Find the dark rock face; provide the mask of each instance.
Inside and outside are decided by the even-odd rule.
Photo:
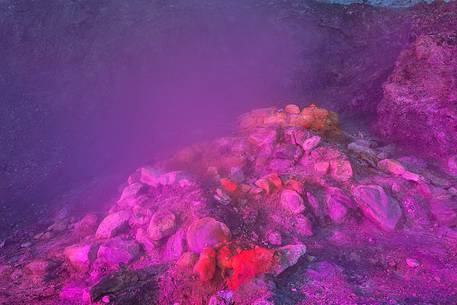
[[[457,33],[448,33],[437,35],[421,35],[402,53],[397,62],[393,73],[384,86],[384,98],[378,107],[378,119],[377,126],[380,133],[398,142],[416,147],[419,145],[428,156],[435,156],[445,158],[457,152]]]

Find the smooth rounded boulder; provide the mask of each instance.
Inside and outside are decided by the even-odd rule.
[[[205,248],[214,246],[222,242],[229,241],[231,237],[231,234],[229,229],[224,223],[220,222],[213,218],[209,217],[205,217],[197,220],[192,223],[189,227],[186,234],[187,242],[190,250],[194,252],[199,253]]]

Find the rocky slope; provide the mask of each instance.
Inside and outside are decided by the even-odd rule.
[[[455,304],[457,300],[455,289],[457,282],[457,177],[436,169],[417,157],[403,154],[392,145],[375,139],[349,134],[339,128],[337,114],[311,104],[302,109],[295,105],[287,105],[283,109],[267,108],[254,110],[241,116],[237,130],[231,135],[186,147],[169,159],[140,168],[127,179],[119,198],[101,218],[91,213],[78,220],[63,216],[52,225],[20,245],[13,243],[2,245],[4,253],[0,267],[0,301],[6,304],[226,304]]]

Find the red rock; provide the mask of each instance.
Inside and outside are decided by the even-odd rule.
[[[215,273],[216,267],[216,252],[211,248],[204,248],[201,252],[199,258],[194,267],[194,272],[198,274],[200,280],[203,281],[210,281],[213,277]]]
[[[220,178],[220,183],[223,189],[224,190],[229,193],[234,193],[237,191],[238,187],[238,185],[234,182],[231,180],[227,178],[222,178],[221,180]]]
[[[233,255],[232,262],[233,272],[231,277],[227,281],[228,286],[232,289],[237,289],[241,285],[248,281],[252,280],[254,278],[258,275],[265,273],[270,270],[275,262],[274,254],[274,250],[263,248],[256,248],[254,249],[241,251],[241,252],[234,256]]]

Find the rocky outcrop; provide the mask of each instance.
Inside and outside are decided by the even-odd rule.
[[[425,155],[437,158],[447,162],[448,157],[457,154],[457,36],[455,32],[432,35],[423,35],[417,38],[401,55],[397,61],[393,72],[389,79],[384,85],[384,98],[377,108],[378,116],[377,129],[384,136],[399,143],[404,144]]]

